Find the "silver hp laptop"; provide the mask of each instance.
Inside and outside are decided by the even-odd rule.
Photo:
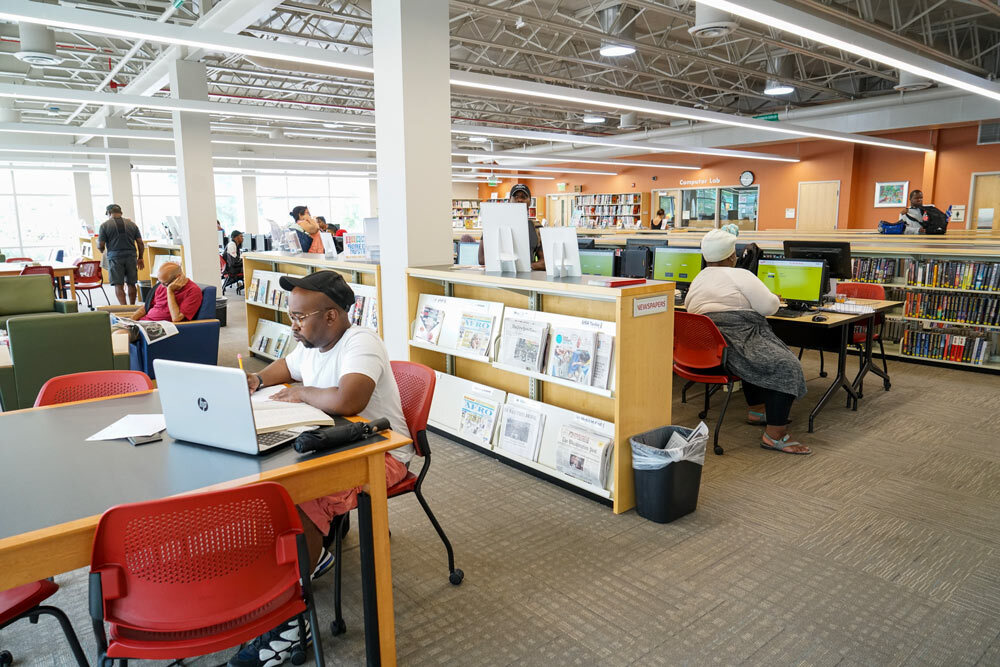
[[[167,432],[174,439],[250,454],[261,454],[294,440],[299,431],[282,430],[258,434],[244,372],[238,369],[192,363],[155,359],[153,363]]]

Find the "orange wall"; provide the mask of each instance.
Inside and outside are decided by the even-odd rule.
[[[896,221],[900,208],[874,208],[875,181],[909,180],[911,189],[930,189],[924,185],[924,153],[831,141],[817,140],[754,146],[751,150],[801,158],[798,163],[726,158],[703,158],[702,167],[689,170],[642,168],[627,168],[615,176],[557,174],[553,181],[523,180],[536,197],[558,193],[557,182],[567,182],[566,192],[573,192],[573,186],[583,185],[583,194],[637,192],[695,186],[680,182],[706,179],[705,187],[738,185],[740,172],[748,169],[754,172],[760,195],[758,229],[795,228],[795,219],[785,219],[785,208],[797,208],[798,183],[802,182],[840,180],[841,188],[838,228],[875,228],[880,220]],[[972,172],[1000,171],[1000,145],[976,146],[977,126],[884,133],[886,138],[938,146],[933,197],[926,200],[945,211],[949,205],[967,204]],[[674,154],[644,155],[632,157],[643,161],[684,162],[691,156]],[[486,199],[496,190],[504,198],[515,181],[503,181],[496,189],[480,184],[480,197]],[[615,171],[616,167],[565,163],[567,167]]]

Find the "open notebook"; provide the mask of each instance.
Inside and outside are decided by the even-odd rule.
[[[300,426],[317,425],[335,425],[334,419],[322,411],[305,403],[293,403],[271,400],[271,396],[283,389],[283,384],[262,389],[251,395],[251,405],[257,433],[264,433],[281,430],[289,429]]]

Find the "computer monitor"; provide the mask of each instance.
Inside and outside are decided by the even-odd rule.
[[[668,246],[668,239],[637,237],[626,238],[626,248],[641,247],[655,248]]]
[[[787,301],[791,305],[815,305],[821,303],[826,276],[826,264],[823,260],[761,259],[758,265],[757,275],[772,293]]]
[[[678,247],[671,248],[667,247],[656,247],[654,251],[652,278],[656,280],[666,280],[673,281],[685,287],[689,285],[702,269],[702,256],[699,249]]]
[[[826,261],[828,269],[828,277],[832,278],[849,280],[853,277],[850,247],[850,242],[784,240],[783,245],[785,259],[794,259]]]
[[[731,221],[738,220],[738,210],[732,209],[727,211],[727,220]]]
[[[479,242],[459,242],[458,244],[456,264],[464,266],[479,266]]]
[[[578,238],[578,249],[590,249],[595,248],[596,244],[596,240],[592,238]]]
[[[615,249],[605,249],[583,248],[579,250],[581,273],[587,275],[614,276],[615,253]]]

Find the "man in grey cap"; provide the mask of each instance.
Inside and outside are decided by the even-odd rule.
[[[144,246],[140,231],[133,221],[123,216],[121,206],[112,203],[106,209],[106,214],[110,217],[99,227],[98,242],[99,251],[107,256],[108,264],[109,284],[113,285],[119,305],[132,305],[136,303],[136,294],[137,272],[144,268],[143,254]],[[126,285],[128,293],[126,301]]]
[[[398,390],[384,344],[375,330],[350,324],[347,312],[355,301],[354,293],[340,274],[332,271],[321,271],[301,277],[282,276],[279,286],[289,291],[288,310],[292,334],[298,345],[289,355],[272,363],[259,373],[247,373],[247,383],[251,392],[270,386],[301,381],[272,395],[273,400],[306,403],[331,415],[357,415],[369,419],[388,417],[392,430],[409,436]],[[356,507],[358,488],[302,503],[299,509],[313,567],[313,580],[333,566],[333,555],[323,548],[323,537],[328,534],[333,518]],[[298,640],[298,626],[295,618],[256,639],[229,661],[231,667],[283,664],[290,656],[291,643]],[[407,465],[413,454],[413,445],[389,451],[385,457],[387,487],[398,483],[407,475]]]

